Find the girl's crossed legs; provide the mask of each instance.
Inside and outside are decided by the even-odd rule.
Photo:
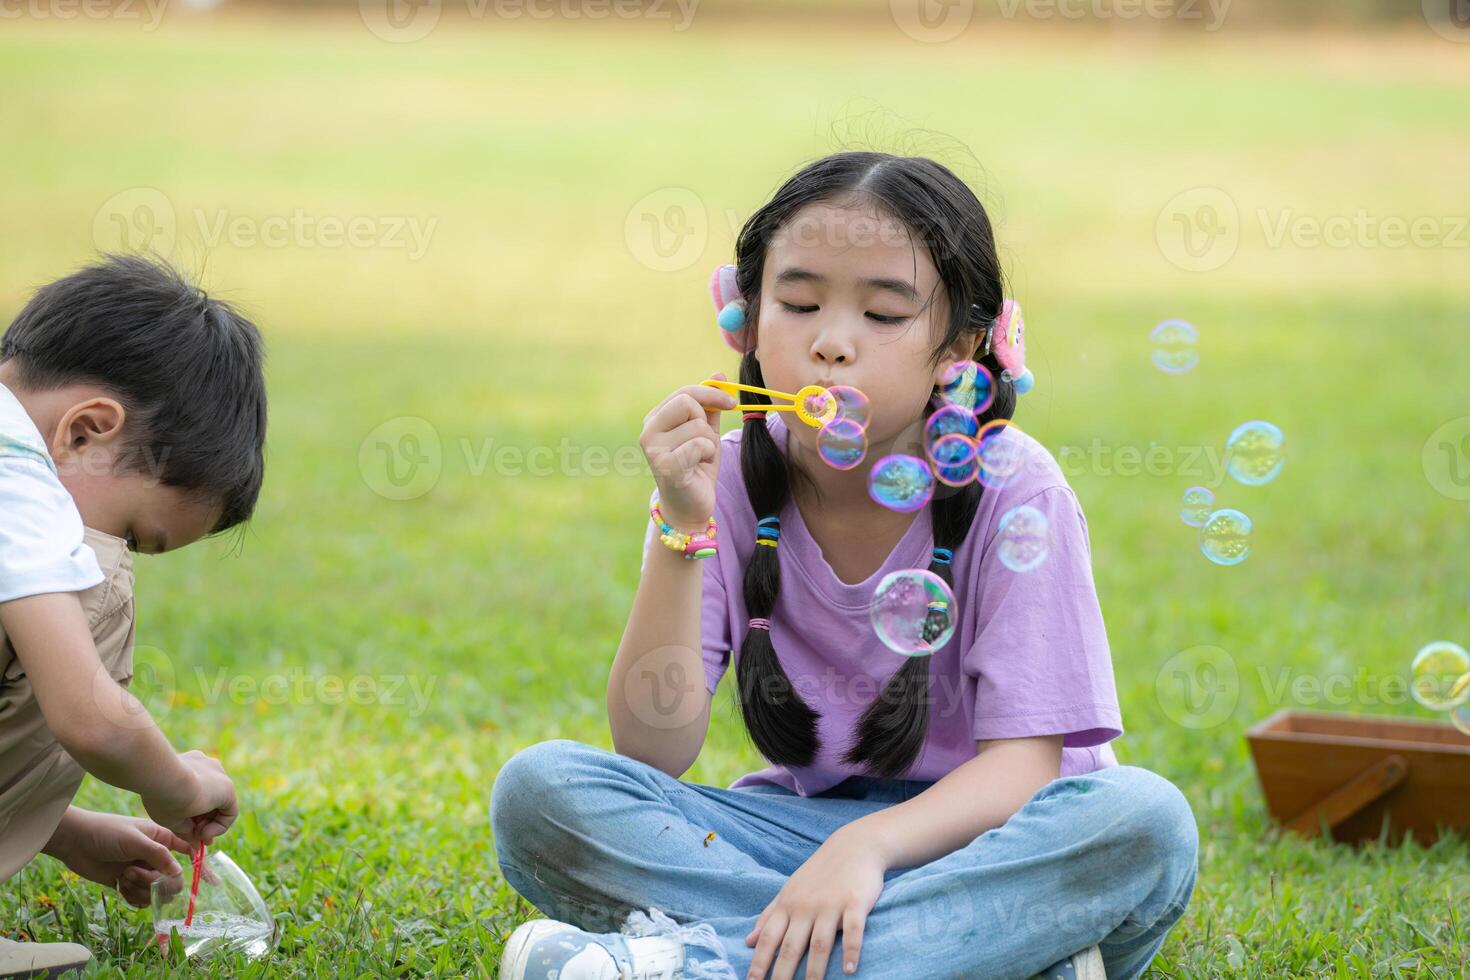
[[[916,795],[933,783],[854,776],[823,794],[806,798],[770,784],[728,789],[682,781],[639,761],[575,741],[556,738],[530,746],[509,759],[496,778],[491,798],[491,822],[499,864],[510,885],[546,915],[592,932],[616,932],[630,911],[655,907],[679,923],[706,923],[719,939],[719,949],[688,943],[685,957],[707,975],[728,966],[743,980],[754,952],[743,940],[788,878],[840,825]],[[866,920],[858,978],[1026,977],[1075,952],[1099,944],[1110,979],[1140,975],[1188,904],[1196,877],[1198,833],[1188,802],[1171,782],[1141,767],[1119,766],[1050,781],[1005,823],[940,859],[913,869],[889,869],[882,893]],[[826,975],[842,979],[840,933]],[[804,977],[805,955],[794,976]]]

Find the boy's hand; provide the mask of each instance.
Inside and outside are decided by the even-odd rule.
[[[150,816],[190,844],[198,842],[210,843],[229,828],[238,816],[238,803],[234,786],[219,761],[196,749],[177,756],[192,776],[192,785],[178,796],[165,799],[160,797],[144,798],[143,803]]]
[[[137,908],[150,904],[150,888],[153,881],[166,875],[181,875],[182,868],[169,849],[186,853],[189,843],[167,829],[143,818],[93,812],[72,807],[67,812],[46,850],[79,876],[109,887],[115,887],[127,902]]]

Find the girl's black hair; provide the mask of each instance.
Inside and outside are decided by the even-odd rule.
[[[160,482],[223,506],[212,534],[228,530],[250,519],[262,487],[267,410],[262,339],[255,325],[226,303],[207,295],[172,267],[140,256],[110,256],[41,288],[14,319],[0,342],[0,363],[14,361],[21,384],[35,390],[48,390],[86,381],[113,391],[129,413],[127,446],[120,462],[127,473],[154,469]]]
[[[993,354],[979,355],[984,332],[1000,314],[1004,297],[1002,274],[989,217],[974,193],[951,170],[928,158],[858,151],[832,154],[803,168],[745,222],[736,242],[737,285],[757,331],[763,269],[769,244],[782,226],[804,208],[817,202],[839,205],[868,200],[906,226],[913,242],[927,248],[947,304],[948,320],[930,358],[936,367],[947,353],[966,341],[997,381],[993,404],[979,416],[980,423],[1012,417],[1017,396]],[[809,766],[818,751],[817,712],[800,697],[782,667],[767,629],[749,628],[741,644],[736,673],[741,713],[754,745],[769,760],[781,765]],[[929,718],[929,656],[909,657],[859,719],[853,743],[843,760],[883,778],[898,778],[913,765],[922,746]],[[741,470],[756,519],[777,517],[788,497],[790,480],[806,476],[782,455],[762,418],[751,417],[743,424]],[[934,547],[956,552],[972,525],[983,491],[977,482],[955,490],[939,485],[931,506]],[[743,593],[749,616],[769,620],[781,585],[777,548],[758,546],[744,572]],[[765,387],[760,366],[753,352],[742,357],[740,382]],[[934,560],[928,568],[953,585],[950,563]],[[752,393],[741,398],[760,404],[770,399]],[[932,398],[926,417],[938,403]]]

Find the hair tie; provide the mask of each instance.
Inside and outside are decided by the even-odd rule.
[[[953,554],[951,550],[946,548],[937,547],[933,549],[932,561],[937,564],[948,565],[952,562]]]
[[[764,630],[770,632],[770,623],[768,619],[760,618],[751,618],[748,623],[748,628]]]
[[[756,420],[764,422],[766,419],[766,412],[763,410],[759,411],[748,411],[743,413],[742,417],[743,421],[751,421]]]
[[[774,516],[761,519],[757,522],[756,533],[756,544],[776,548],[780,537],[779,518]]]

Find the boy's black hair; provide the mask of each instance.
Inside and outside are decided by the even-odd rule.
[[[790,178],[744,225],[736,241],[737,285],[757,331],[763,268],[772,237],[805,206],[825,202],[842,205],[867,200],[903,223],[916,247],[924,247],[936,268],[948,315],[930,352],[935,367],[956,346],[977,345],[1003,309],[1003,278],[989,218],[977,196],[949,169],[929,158],[872,152],[841,152],[815,161]],[[784,765],[810,766],[819,748],[818,713],[800,697],[782,667],[767,629],[746,629],[736,666],[737,692],[745,726],[755,746],[770,761]],[[882,778],[897,779],[913,765],[923,744],[929,718],[931,656],[912,656],[900,667],[860,718],[844,760]],[[790,478],[805,476],[785,459],[760,416],[751,416],[744,424],[741,445],[742,476],[756,518],[776,517],[788,499]],[[971,529],[984,488],[978,482],[954,490],[937,486],[931,505],[934,546],[956,552]],[[770,619],[781,587],[777,549],[758,546],[744,572],[743,593],[749,616]],[[996,379],[993,404],[977,416],[980,423],[1012,417],[1018,395],[993,354],[974,354]],[[765,387],[760,365],[753,351],[741,359],[740,382]],[[928,568],[953,586],[950,563],[933,561]],[[754,403],[769,402],[768,396],[746,393],[742,398]]]
[[[41,288],[18,314],[0,341],[0,363],[14,362],[21,385],[33,390],[50,390],[76,383],[93,383],[112,391],[128,412],[127,445],[121,460],[126,472],[150,472],[165,484],[222,504],[222,515],[210,533],[221,533],[246,522],[254,511],[263,480],[267,405],[263,368],[263,342],[257,327],[229,305],[206,294],[170,265],[138,256],[105,255],[102,260]]]

